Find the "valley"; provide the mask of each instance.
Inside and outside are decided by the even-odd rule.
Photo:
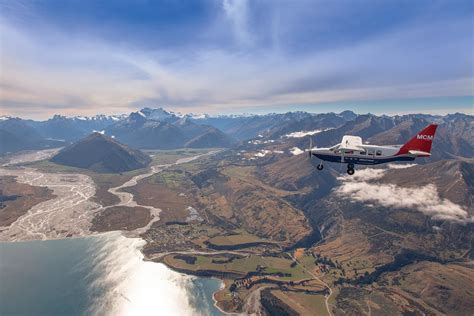
[[[21,164],[5,165],[1,175],[7,175],[19,183],[27,183],[36,188],[48,187],[55,195],[48,200],[40,203],[2,231],[2,239],[12,241],[74,237],[121,229],[129,237],[140,235],[146,242],[143,251],[147,259],[164,263],[174,270],[201,276],[213,276],[222,278],[227,286],[216,294],[220,308],[229,311],[242,311],[246,298],[266,288],[285,287],[290,291],[309,291],[315,295],[327,295],[329,288],[313,277],[306,267],[296,263],[290,253],[283,253],[282,248],[290,242],[276,235],[270,230],[268,236],[259,236],[238,228],[239,224],[230,222],[228,227],[218,220],[218,215],[207,209],[186,180],[186,174],[201,162],[214,162],[213,155],[220,155],[216,150],[197,152],[179,152],[179,157],[173,164],[163,164],[121,175],[127,180],[118,186],[109,188],[107,192],[116,197],[117,201],[107,206],[97,204],[91,200],[98,200],[93,179],[98,179],[102,175],[74,168],[61,166],[44,160],[21,159]],[[169,161],[171,157],[177,158],[176,152],[164,152],[156,161]],[[154,201],[147,198],[147,194],[155,195],[154,189],[166,193]],[[110,175],[103,175],[111,184],[119,181]],[[160,186],[147,189],[147,181]],[[185,173],[181,177],[175,173]]]
[[[321,233],[323,239],[310,242],[306,249],[290,249],[290,253],[310,271],[330,285],[335,294],[329,300],[336,315],[350,309],[357,314],[367,313],[367,307],[359,307],[358,302],[364,297],[365,290],[357,290],[358,296],[351,296],[353,292],[362,286],[372,293],[366,300],[374,314],[382,303],[396,311],[414,311],[437,314],[437,310],[418,300],[413,289],[406,288],[400,292],[396,285],[385,285],[385,274],[399,279],[406,268],[416,269],[418,261],[431,263],[440,268],[446,265],[461,266],[470,261],[472,254],[472,214],[467,206],[460,207],[441,200],[432,203],[444,203],[455,212],[457,207],[461,211],[464,224],[449,220],[432,218],[415,209],[419,207],[423,210],[425,206],[413,204],[411,210],[405,206],[378,207],[364,201],[353,202],[338,194],[339,190],[328,190],[326,194],[307,188],[333,184],[333,189],[344,188],[345,177],[337,176],[333,179],[308,175],[317,172],[304,156],[282,157],[277,154],[271,156],[281,158],[274,161],[269,157],[263,157],[256,167],[251,167],[246,163],[242,164],[234,152],[220,157],[219,162],[198,162],[201,167],[181,165],[182,172],[190,172],[183,182],[188,183],[190,178],[199,188],[198,196],[212,196],[212,201],[200,202],[211,215],[210,222],[215,220],[219,228],[216,237],[209,234],[212,230],[207,226],[198,223],[199,229],[185,225],[168,225],[158,230],[157,237],[144,235],[154,241],[145,248],[145,253],[163,251],[158,235],[173,234],[189,237],[189,241],[173,247],[182,250],[192,247],[196,251],[202,251],[207,247],[215,248],[210,241],[227,239],[242,240],[243,249],[237,250],[250,256],[256,253],[280,255],[288,244],[285,239],[280,239],[265,227],[267,218],[255,214],[253,226],[248,226],[245,220],[235,222],[233,212],[241,212],[241,200],[232,200],[233,192],[229,183],[240,180],[238,187],[241,195],[251,194],[240,192],[248,186],[251,191],[265,192],[265,196],[282,197],[291,206],[302,211],[308,220],[309,227]],[[206,274],[222,275],[222,268],[198,256],[184,257],[175,257],[167,263],[195,273],[196,268]],[[392,188],[396,189],[395,180],[387,177],[400,169],[396,165],[386,171],[374,168],[374,176],[367,170],[359,170],[355,182],[365,178],[377,183],[380,176],[382,183],[390,182]],[[274,241],[281,249],[268,243],[246,248],[244,242],[248,237],[241,236],[242,228],[247,232],[256,232],[256,237]],[[412,251],[414,258],[404,262],[399,255],[405,251]],[[468,286],[455,295],[461,295],[466,302],[472,287]],[[467,280],[473,280],[473,271],[469,268],[463,271]],[[232,243],[217,249],[236,249]],[[265,211],[274,214],[279,211],[273,206]],[[467,162],[462,171],[471,168],[473,162]],[[406,165],[413,172],[421,167]],[[261,205],[256,199],[246,205]],[[399,301],[400,295],[408,302],[400,305]],[[302,240],[311,232],[306,229],[306,234],[298,237]],[[433,283],[435,293],[441,283]],[[203,234],[212,238],[203,242]],[[454,199],[457,195],[442,195]],[[229,227],[230,231],[224,232],[222,227]],[[290,168],[291,173],[279,168]],[[304,224],[299,224],[299,230],[304,229]],[[451,287],[445,291],[458,291]],[[441,195],[445,188],[440,186]],[[380,301],[381,296],[389,299]],[[469,181],[469,173],[464,176]],[[319,203],[308,202],[315,199]],[[291,222],[284,220],[289,227]],[[241,274],[249,271],[236,271]],[[463,185],[457,180],[457,186]],[[441,206],[438,212],[444,212]],[[350,187],[354,182],[347,182]],[[299,166],[292,170],[293,165]]]
[[[359,167],[354,176],[346,176],[342,166],[328,164],[322,172],[316,169],[317,159],[310,160],[304,151],[306,138],[299,136],[310,133],[321,145],[334,140],[342,133],[360,133],[382,142],[387,136],[384,128],[395,129],[384,118],[359,116],[348,122],[339,117],[329,124],[326,119],[321,126],[318,120],[298,132],[293,125],[277,126],[231,148],[144,149],[149,165],[122,172],[107,172],[103,167],[116,168],[117,164],[103,164],[104,157],[86,168],[59,164],[49,159],[59,151],[49,149],[4,157],[0,173],[4,224],[0,230],[1,241],[15,241],[39,239],[59,239],[97,234],[117,230],[127,237],[140,237],[145,241],[141,250],[146,260],[162,263],[177,272],[204,277],[217,277],[225,284],[214,296],[217,305],[222,311],[239,313],[286,314],[319,315],[368,314],[461,314],[474,309],[469,300],[474,290],[473,243],[472,179],[474,161],[468,157],[445,159],[446,154],[415,164],[390,164],[371,168]],[[397,129],[411,129],[413,124],[403,123]],[[95,139],[107,139],[109,145],[116,141],[96,134]],[[302,122],[310,122],[311,117],[303,116]],[[113,150],[120,158],[124,152]],[[437,146],[448,146],[442,142]]]
[[[0,170],[0,177],[14,177],[17,183],[31,186],[35,188],[46,188],[52,191],[50,198],[34,205],[22,216],[5,228],[3,226],[0,232],[0,241],[11,241],[64,238],[70,236],[81,236],[89,234],[89,225],[94,214],[101,206],[90,200],[95,194],[95,184],[89,176],[78,173],[49,173],[30,167],[4,166]],[[18,188],[17,195],[23,195],[24,191]]]

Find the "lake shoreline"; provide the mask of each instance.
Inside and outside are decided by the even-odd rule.
[[[162,307],[164,311],[171,309],[187,311],[183,314],[206,313],[213,315],[227,314],[217,306],[214,294],[223,288],[223,283],[220,279],[208,277],[199,277],[177,272],[165,265],[147,261],[142,252],[142,248],[145,242],[142,238],[127,237],[120,230],[92,235],[29,241],[0,242],[2,256],[11,260],[2,260],[0,272],[2,288],[0,300],[4,302],[18,302],[24,300],[27,307],[13,303],[0,305],[0,314],[16,312],[27,315],[33,315],[33,305],[38,305],[38,311],[48,314],[53,314],[61,309],[72,311],[77,310],[85,312],[97,309],[96,303],[100,305],[98,311],[107,312],[111,308],[120,311],[122,307],[128,310],[139,308],[145,299],[144,311],[154,305],[145,298],[156,296],[170,297]],[[178,297],[186,299],[185,305],[177,302]],[[60,302],[53,299],[59,296],[66,296]],[[28,287],[32,279],[36,280],[33,286]],[[26,294],[22,297],[23,287],[26,287]],[[49,273],[53,279],[49,283]],[[53,297],[48,297],[48,292],[52,293]],[[78,296],[78,302],[73,298]],[[181,293],[177,297],[174,293]],[[65,284],[74,284],[72,287]],[[67,291],[61,290],[67,287]],[[165,292],[161,291],[170,288]]]

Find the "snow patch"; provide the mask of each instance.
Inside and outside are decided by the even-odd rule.
[[[318,129],[310,131],[303,131],[293,132],[285,135],[282,137],[291,138],[301,138],[307,136],[313,135],[329,130],[333,128],[329,128],[327,129]]]
[[[267,150],[261,150],[261,151],[255,154],[254,156],[257,157],[261,158],[262,157],[266,156],[266,155],[271,153],[271,151]]]
[[[194,119],[204,119],[208,118],[208,115],[206,114],[196,114],[190,113],[188,116]]]
[[[290,149],[290,153],[294,155],[299,155],[303,153],[304,153],[304,151],[297,147],[294,147]]]
[[[274,140],[264,140],[266,141],[258,140],[252,140],[247,142],[250,144],[257,145],[262,144],[266,144],[273,143],[276,141]]]

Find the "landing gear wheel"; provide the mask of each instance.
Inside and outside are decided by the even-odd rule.
[[[353,175],[355,172],[356,171],[352,168],[348,168],[347,171],[347,172],[349,175]]]
[[[323,170],[323,168],[324,168],[322,164],[318,164],[320,165],[317,165],[317,170]]]

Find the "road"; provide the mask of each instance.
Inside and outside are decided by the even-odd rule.
[[[152,219],[146,226],[130,231],[125,231],[124,234],[129,237],[137,237],[145,232],[150,228],[152,224],[160,219],[159,214],[161,213],[161,209],[151,206],[138,204],[134,199],[134,195],[133,194],[122,190],[123,188],[132,187],[138,184],[138,182],[159,173],[165,169],[177,164],[187,163],[197,159],[203,156],[210,155],[217,153],[219,151],[211,151],[204,154],[178,159],[175,163],[171,164],[155,165],[150,167],[150,171],[136,176],[119,186],[112,188],[108,190],[110,193],[115,195],[119,198],[120,202],[114,205],[109,206],[103,209],[119,206],[134,207],[138,207],[149,209]]]
[[[315,279],[319,281],[327,287],[329,291],[329,295],[325,296],[325,303],[327,311],[330,316],[332,316],[332,314],[329,303],[329,299],[331,296],[333,292],[330,286],[325,282],[317,276],[310,271],[306,269],[307,268],[303,265],[290,254],[292,253],[286,253],[295,263],[301,266],[303,270],[309,274]]]

